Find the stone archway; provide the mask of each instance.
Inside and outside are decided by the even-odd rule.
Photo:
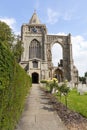
[[[61,59],[63,59],[63,47],[58,43],[54,43],[51,48],[52,58],[52,63],[54,67],[58,67],[58,63],[59,64]]]
[[[74,76],[73,73],[73,64],[72,49],[71,38],[71,34],[67,35],[69,36],[65,36],[53,35],[47,35],[47,54],[48,66],[49,70],[53,71],[51,70],[53,69],[52,62],[52,53],[50,51],[51,50],[52,46],[56,43],[60,44],[62,48],[62,53],[63,67],[62,65],[63,71],[63,76],[64,80],[67,79],[68,81],[72,81]],[[50,54],[49,56],[49,51],[50,53]],[[51,77],[52,79],[52,74]]]
[[[32,74],[32,83],[34,83],[38,84],[39,82],[39,74],[35,72],[33,73]]]

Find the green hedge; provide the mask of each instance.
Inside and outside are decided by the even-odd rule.
[[[31,79],[26,73],[16,62],[14,58],[14,57],[11,52],[7,47],[2,44],[4,43],[0,43],[0,130],[14,130],[14,128],[16,124],[19,119],[21,114],[24,107],[25,100],[31,86]]]

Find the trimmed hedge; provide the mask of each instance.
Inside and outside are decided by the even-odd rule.
[[[15,126],[19,119],[24,107],[25,100],[31,86],[31,79],[21,67],[16,62],[13,55],[12,54],[10,50],[2,43],[0,43],[0,130],[14,130]]]

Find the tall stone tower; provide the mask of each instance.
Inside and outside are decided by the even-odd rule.
[[[54,77],[56,77],[59,81],[60,82],[66,79],[75,83],[79,82],[78,81],[78,72],[76,68],[73,63],[72,52],[71,36],[70,34],[66,36],[54,35],[49,35],[47,34],[47,30],[46,25],[42,24],[41,23],[36,13],[37,12],[34,12],[28,24],[23,24],[21,28],[21,36],[23,44],[24,50],[23,54],[22,55],[20,64],[22,65],[22,66],[32,78],[32,82],[35,83],[39,83],[40,81],[41,80],[46,79],[50,79]],[[52,61],[52,54],[51,52],[53,44],[54,44],[57,43],[61,45],[63,52],[63,59],[60,60],[60,64],[56,67],[53,66]]]

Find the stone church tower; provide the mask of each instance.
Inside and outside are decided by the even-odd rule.
[[[60,83],[62,81],[65,79],[69,80],[67,81],[72,81],[73,83],[77,83],[78,81],[78,72],[76,68],[73,63],[72,52],[71,36],[70,34],[66,36],[55,35],[51,35],[47,34],[47,30],[46,25],[42,24],[41,23],[35,11],[31,18],[28,24],[23,24],[21,28],[21,36],[23,44],[24,50],[23,54],[22,55],[20,64],[22,65],[22,66],[32,78],[32,83],[40,83],[41,80],[46,79],[51,79],[54,77],[56,77]],[[52,63],[52,54],[51,52],[53,44],[54,44],[57,43],[61,45],[63,52],[63,59],[60,60],[60,62],[57,67],[54,67]]]

